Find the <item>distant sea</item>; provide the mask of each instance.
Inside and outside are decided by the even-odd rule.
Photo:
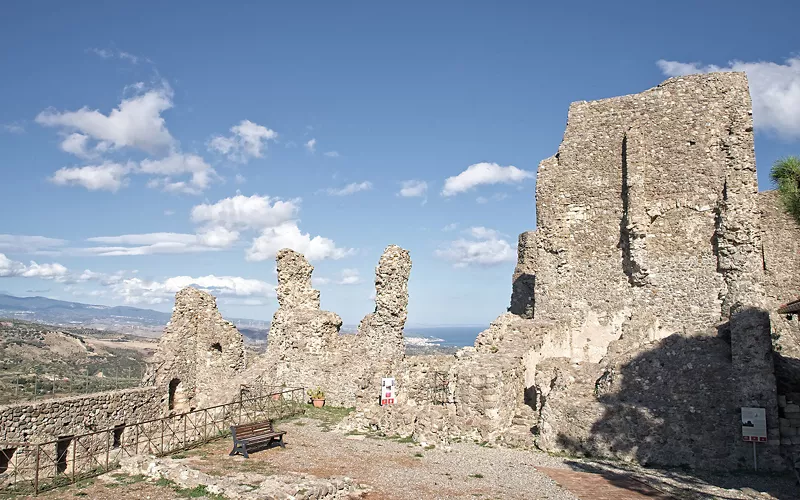
[[[489,327],[488,326],[448,327],[424,327],[414,328],[406,327],[404,330],[404,336],[408,343],[413,343],[424,342],[425,345],[430,345],[444,347],[462,347],[474,345],[477,334]],[[425,339],[418,341],[411,339]]]

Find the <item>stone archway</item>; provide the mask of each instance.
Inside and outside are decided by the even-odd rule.
[[[177,378],[173,378],[169,383],[168,406],[168,410],[173,411],[178,413],[187,411],[189,407],[188,402],[188,397],[186,393],[185,388],[181,380]]]

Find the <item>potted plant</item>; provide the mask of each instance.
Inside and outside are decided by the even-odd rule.
[[[280,400],[286,387],[286,383],[282,383],[278,392],[271,395],[272,399],[276,401]]]
[[[325,393],[320,389],[322,388],[318,387],[314,390],[309,389],[307,392],[311,399],[313,404],[316,408],[320,408],[324,406],[325,400]]]

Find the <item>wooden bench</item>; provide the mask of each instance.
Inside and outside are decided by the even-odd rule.
[[[232,456],[240,452],[245,458],[249,458],[248,451],[248,447],[253,448],[270,445],[273,441],[277,439],[281,447],[285,448],[283,437],[286,431],[275,431],[271,419],[270,421],[260,422],[235,426],[230,426],[233,442],[233,449],[229,455]]]

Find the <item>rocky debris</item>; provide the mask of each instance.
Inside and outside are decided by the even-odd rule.
[[[165,410],[186,411],[193,407],[200,407],[229,402],[238,395],[238,378],[245,365],[243,338],[234,325],[223,319],[217,308],[215,298],[207,292],[188,287],[177,292],[172,316],[159,342],[159,347],[154,358],[154,366],[152,383],[163,390]],[[175,397],[177,392],[180,398]]]
[[[367,315],[360,323],[358,329],[369,354],[379,358],[398,359],[404,356],[405,348],[403,340],[403,330],[407,316],[408,294],[408,282],[412,265],[409,252],[395,245],[390,245],[384,251],[376,268],[375,286],[376,290],[375,308],[374,312]]]
[[[238,473],[222,476],[211,475],[192,468],[178,460],[141,455],[122,458],[120,464],[122,471],[131,475],[144,475],[153,479],[167,479],[184,488],[195,488],[203,485],[207,492],[233,499],[259,499],[268,498],[278,500],[288,500],[325,499],[334,500],[360,498],[368,489],[356,484],[348,477],[323,479],[308,474],[292,473],[268,476],[256,473]]]

